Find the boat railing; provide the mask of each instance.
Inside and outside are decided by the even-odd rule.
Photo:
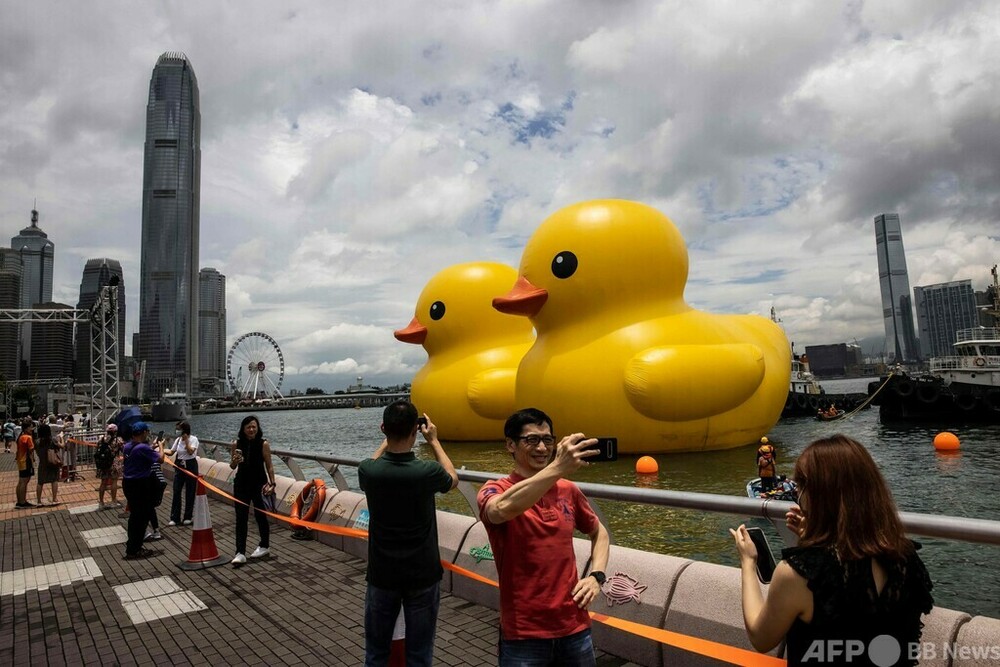
[[[964,355],[962,356],[948,356],[931,358],[929,366],[931,371],[955,370],[963,369],[974,370],[982,370],[986,368],[994,369],[1000,366],[1000,356],[988,355],[975,357]]]
[[[964,342],[979,341],[1000,341],[1000,328],[994,327],[975,327],[959,330],[956,334],[956,342],[960,343]]]
[[[578,482],[577,485],[590,500],[598,499],[735,515],[742,517],[762,517],[775,525],[786,544],[791,545],[794,537],[784,526],[784,516],[794,503],[765,499],[753,499],[737,496]],[[912,534],[968,542],[1000,545],[1000,521],[908,512],[900,512],[900,517],[907,532]],[[282,461],[296,480],[306,480],[300,461],[308,461],[317,464],[328,473],[339,490],[351,490],[340,468],[344,466],[356,468],[363,459],[328,454],[310,453],[272,448],[271,453]],[[476,497],[479,485],[488,481],[504,478],[504,474],[468,470],[463,467],[457,471],[460,483],[458,488],[468,504],[473,516],[478,516]],[[228,460],[229,443],[202,439],[206,453],[216,460]],[[598,515],[602,515],[600,508],[596,507]]]

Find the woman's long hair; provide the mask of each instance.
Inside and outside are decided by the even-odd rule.
[[[237,439],[238,443],[262,443],[263,439],[263,431],[260,425],[259,419],[253,415],[248,415],[241,422]],[[256,422],[258,428],[256,438],[253,440],[248,439],[244,432],[245,426],[252,421]]]
[[[36,445],[40,447],[47,447],[52,445],[52,432],[49,424],[42,422],[36,430]]]
[[[800,503],[806,518],[804,532],[799,541],[799,546],[834,546],[842,560],[854,560],[866,557],[877,557],[901,560],[914,551],[912,543],[906,538],[891,491],[874,461],[864,446],[848,436],[839,434],[812,442],[796,460],[794,478],[800,490]]]

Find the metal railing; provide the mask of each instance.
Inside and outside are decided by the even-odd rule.
[[[794,544],[795,536],[784,526],[784,516],[794,503],[774,500],[764,500],[717,494],[638,488],[613,485],[577,482],[576,484],[591,501],[595,499],[643,504],[766,519],[773,524],[787,545]],[[907,512],[900,512],[900,517],[907,533],[917,535],[976,543],[1000,545],[1000,521]],[[283,462],[296,480],[302,481],[306,479],[298,460],[314,461],[330,474],[338,490],[350,490],[349,486],[339,466],[356,467],[365,459],[271,448],[272,454]],[[462,468],[457,471],[460,483],[458,488],[470,506],[474,516],[478,516],[475,485],[502,478],[504,474],[475,471]],[[207,454],[216,460],[228,460],[229,443],[207,440],[200,440]],[[595,510],[600,517],[602,513],[595,503]]]
[[[975,327],[959,330],[956,334],[956,342],[985,341],[1000,341],[1000,328],[992,327]]]
[[[1000,368],[1000,356],[989,355],[976,357],[963,355],[964,356],[948,356],[931,358],[929,368],[933,371],[940,370],[965,369],[983,372]]]

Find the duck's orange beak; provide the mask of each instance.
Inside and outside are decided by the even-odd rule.
[[[428,330],[414,317],[411,321],[405,328],[394,331],[394,337],[401,342],[416,344],[423,344],[426,338]]]
[[[529,317],[535,315],[539,312],[546,301],[548,294],[546,290],[535,286],[523,276],[519,276],[514,286],[506,295],[494,298],[491,303],[495,309],[506,314],[520,315]]]

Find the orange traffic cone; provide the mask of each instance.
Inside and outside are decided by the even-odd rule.
[[[220,555],[215,543],[212,529],[207,497],[202,475],[198,475],[198,482],[193,514],[192,539],[188,560],[179,564],[180,568],[184,570],[204,569],[224,564],[229,560]],[[174,474],[184,474],[179,471]]]

